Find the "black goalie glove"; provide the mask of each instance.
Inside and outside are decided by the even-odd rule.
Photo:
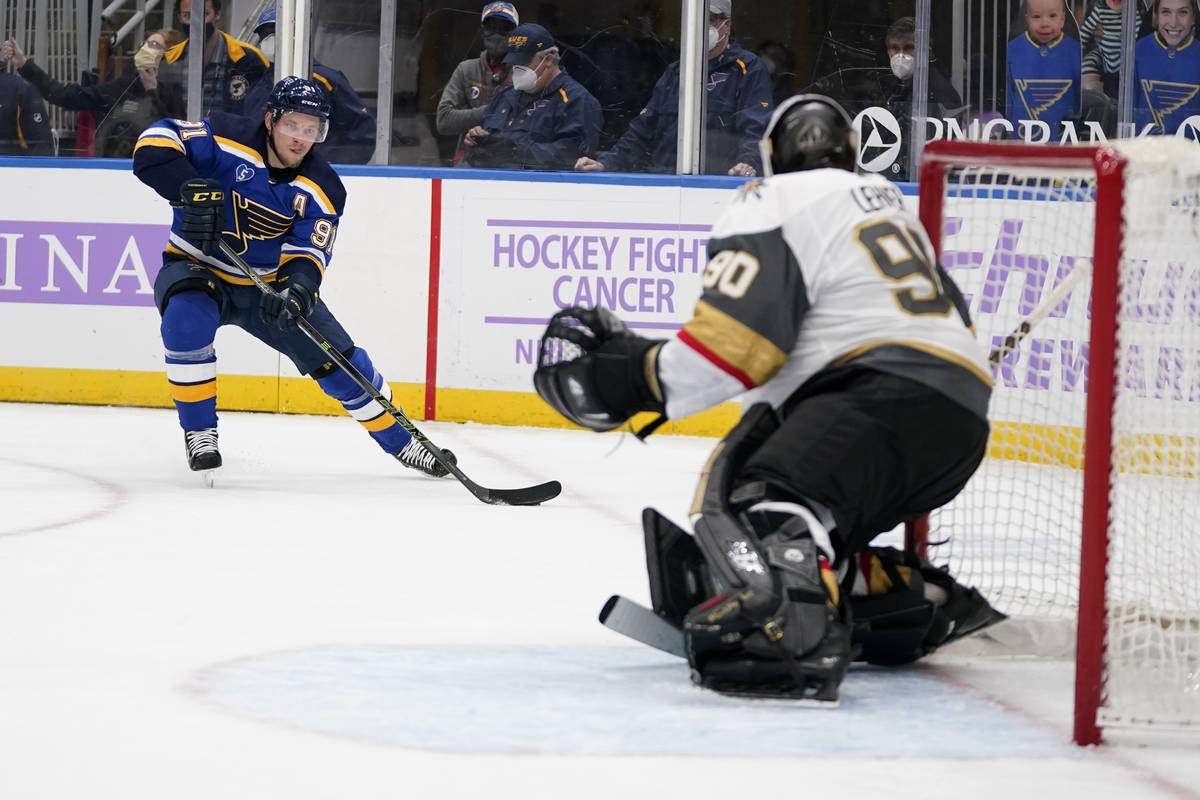
[[[600,432],[616,429],[638,411],[665,412],[664,402],[657,375],[657,356],[663,342],[635,336],[609,309],[572,307],[554,314],[540,342],[538,367],[533,378],[537,392],[553,408],[575,424]]]

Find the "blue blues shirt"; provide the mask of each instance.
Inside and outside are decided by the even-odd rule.
[[[600,104],[587,90],[563,70],[539,93],[529,94],[508,86],[495,96],[485,109],[480,125],[491,134],[486,143],[470,148],[467,157],[472,166],[483,167],[570,170],[580,156],[592,156],[596,151],[603,120]]]
[[[1174,135],[1185,118],[1200,113],[1200,48],[1193,34],[1189,34],[1177,48],[1171,48],[1155,33],[1138,40],[1135,50],[1135,122],[1139,134],[1148,125],[1152,126],[1150,133]]]
[[[1082,51],[1079,41],[1063,34],[1047,44],[1036,43],[1027,32],[1010,41],[1007,50],[1007,116],[1019,138],[1023,138],[1024,131],[1019,123],[1023,120],[1040,120],[1049,126],[1052,139],[1058,140],[1061,135],[1061,122],[1066,117],[1076,117],[1080,114]]]
[[[736,163],[747,163],[761,173],[762,167],[758,146],[772,112],[773,98],[769,72],[761,60],[732,41],[717,58],[709,60],[706,86],[705,173],[724,174]],[[646,107],[631,121],[627,130],[611,149],[597,158],[610,171],[643,171],[673,173],[676,167],[680,73],[678,61],[667,67],[657,83]]]
[[[295,170],[269,169],[266,164],[266,129],[263,121],[219,113],[196,123],[164,118],[143,131],[134,150],[133,167],[136,176],[169,201],[179,201],[181,183],[195,177],[217,179],[226,190],[224,239],[264,280],[284,280],[301,270],[318,285],[331,260],[338,224],[345,202],[345,190],[338,175],[319,154],[311,151]],[[250,284],[242,272],[216,255],[206,257],[179,234],[182,211],[176,208],[165,256],[201,262],[227,283]]]

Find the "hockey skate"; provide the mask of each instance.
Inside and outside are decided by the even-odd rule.
[[[406,466],[424,473],[432,477],[439,478],[447,476],[450,472],[432,454],[413,437],[408,442],[400,452],[395,454],[396,459]],[[450,450],[441,450],[451,464],[457,464],[457,459]]]
[[[216,469],[222,466],[222,459],[217,446],[217,430],[216,427],[184,432],[185,444],[189,467],[193,471],[202,472],[204,480],[210,488],[213,484],[213,474]]]

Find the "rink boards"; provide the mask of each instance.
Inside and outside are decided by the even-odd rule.
[[[708,232],[738,182],[723,178],[660,176],[593,176],[398,168],[342,167],[349,197],[322,295],[360,347],[367,349],[411,418],[535,425],[564,424],[531,390],[538,339],[550,314],[571,304],[608,305],[642,335],[670,337],[689,316],[699,291]],[[0,195],[0,400],[169,406],[152,288],[170,218],[165,202],[134,178],[126,162],[73,161],[69,170],[53,159],[0,159],[6,185],[30,188]],[[1054,285],[1044,274],[1076,254],[1058,252],[1054,241],[1033,236],[1041,210],[1031,203],[1018,253],[1000,253],[995,230],[962,228],[947,239],[949,268],[971,302],[971,312],[985,342],[994,339]],[[331,414],[340,411],[286,361],[239,330],[224,327],[217,338],[221,408]],[[1083,399],[1069,353],[1077,353],[1083,302],[1074,298],[1068,314],[1051,316],[1040,339],[1061,357],[1027,357],[998,374],[1000,394],[1067,394],[1052,406],[1067,408]],[[730,404],[671,427],[677,432],[719,436],[734,420],[737,408]],[[994,282],[997,264],[1009,264],[1015,262],[1046,265],[999,282],[1001,297],[979,285]],[[902,185],[915,210],[914,186]],[[1071,424],[1043,418],[1041,424]]]

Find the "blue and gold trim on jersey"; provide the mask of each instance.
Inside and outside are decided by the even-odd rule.
[[[335,215],[339,213],[330,199],[317,183],[302,175],[299,175],[290,184],[290,185],[312,197],[323,214],[328,215]]]
[[[176,132],[170,128],[163,126],[153,126],[148,128],[140,135],[134,148],[134,152],[144,146],[163,147],[175,150],[186,155],[186,151],[180,138]]]
[[[246,277],[240,270],[213,257],[204,255],[176,234],[172,233],[165,249],[167,253],[180,256],[204,265],[225,283],[236,285],[250,285],[254,282]],[[277,274],[278,266],[274,266],[269,269],[255,268],[255,272],[263,279],[269,282],[275,280]]]
[[[214,140],[219,148],[223,151],[230,154],[243,159],[260,168],[265,168],[262,155],[256,150],[242,143],[226,137],[218,136],[214,135]]]

